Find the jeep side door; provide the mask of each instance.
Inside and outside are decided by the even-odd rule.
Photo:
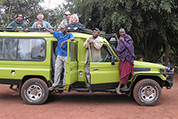
[[[119,72],[118,67],[119,63],[116,59],[114,55],[110,49],[107,45],[108,44],[104,44],[100,50],[101,50],[101,54],[102,60],[99,62],[95,62],[91,59],[93,59],[91,51],[91,48],[90,51],[90,67],[91,83],[91,90],[104,90],[111,89],[117,87],[119,80]],[[113,63],[112,60],[115,60]]]
[[[67,48],[67,55],[66,70],[66,79],[65,83],[66,89],[68,89],[70,85],[71,85],[78,81],[78,63],[77,59],[78,55],[77,52],[78,54],[78,45],[77,41],[68,41]]]

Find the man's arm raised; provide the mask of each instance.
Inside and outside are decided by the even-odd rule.
[[[42,29],[44,29],[51,33],[52,34],[53,34],[53,30],[51,30],[45,27],[42,27]]]

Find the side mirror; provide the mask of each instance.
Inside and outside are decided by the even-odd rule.
[[[115,59],[114,55],[112,55],[111,60],[111,65],[115,65]]]
[[[115,38],[111,38],[109,41],[109,43],[113,44],[117,43],[117,40]]]
[[[116,51],[117,43],[117,42],[116,38],[111,38],[109,42],[111,47],[113,47],[111,48],[115,50],[113,51]]]

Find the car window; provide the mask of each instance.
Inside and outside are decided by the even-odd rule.
[[[29,39],[21,39],[19,40],[18,49],[18,59],[30,60],[31,58],[31,45],[30,47],[31,43],[30,44],[31,40]]]
[[[4,39],[0,38],[0,59],[4,58],[3,57],[3,53],[2,55],[3,51],[3,40]]]
[[[16,50],[17,52],[17,38],[4,38],[3,41],[3,58],[6,59],[11,59],[15,60],[17,55]]]
[[[45,40],[41,38],[0,38],[0,51],[1,49],[0,55],[0,59],[7,60],[44,60],[45,56],[46,49],[45,44]]]
[[[42,39],[34,39],[36,40],[31,40],[31,58],[34,59],[41,60],[45,58],[45,41]]]
[[[101,48],[100,51],[95,52],[94,50],[93,52],[91,48],[91,54],[92,62],[111,62],[112,56],[112,54],[110,50],[107,46],[107,45],[104,44]]]
[[[78,47],[76,46],[78,46],[76,42],[69,42],[69,62],[72,62],[77,61],[77,57]]]

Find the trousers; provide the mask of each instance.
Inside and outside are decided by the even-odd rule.
[[[63,56],[59,56],[59,54],[56,59],[55,66],[55,67],[54,82],[52,86],[56,87],[57,86],[58,86],[61,79],[60,80],[62,72],[63,68],[64,68],[64,73],[63,82],[63,86],[65,86],[65,81],[66,69],[66,65],[67,57]]]
[[[87,83],[91,84],[91,80],[90,69],[90,62],[87,62],[85,65],[85,71],[87,82]]]

